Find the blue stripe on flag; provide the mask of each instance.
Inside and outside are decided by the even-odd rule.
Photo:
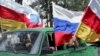
[[[61,20],[58,18],[54,18],[54,31],[57,32],[61,32],[59,31],[69,33],[75,33],[76,30],[79,24],[80,23],[72,23],[68,21],[62,20]]]

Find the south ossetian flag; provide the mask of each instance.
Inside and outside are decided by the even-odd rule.
[[[76,35],[78,37],[88,42],[93,42],[100,41],[100,0],[90,0],[90,2],[88,6],[85,11],[85,14],[83,15],[82,22],[80,26]]]
[[[42,24],[40,23],[41,21],[39,15],[35,10],[30,7],[26,6],[23,6],[15,2],[11,1],[4,0],[0,0],[0,15],[1,27],[5,29],[13,29],[26,28],[31,28],[38,27]]]
[[[55,45],[58,46],[62,45],[69,42],[72,38],[72,37],[75,33],[79,24],[81,20],[80,16],[79,18],[80,14],[79,16],[75,16],[75,14],[71,11],[59,6],[54,3],[52,3],[53,7],[53,19],[54,27],[54,31],[55,39],[54,37],[55,41]],[[73,18],[76,17],[78,18]]]
[[[12,30],[15,29],[27,28],[28,23],[29,25],[29,20],[27,19],[26,15],[25,15],[21,13],[19,13],[4,6],[0,5],[0,25],[2,29]]]

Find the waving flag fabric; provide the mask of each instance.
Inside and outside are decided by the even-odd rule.
[[[0,11],[1,9],[0,13],[1,15],[0,16],[0,20],[2,24],[1,23],[2,27],[2,28],[7,29],[12,29],[13,28],[14,29],[19,28],[23,27],[21,28],[30,28],[39,27],[40,22],[40,18],[39,15],[35,10],[28,6],[23,6],[15,2],[6,0],[0,0]],[[20,21],[20,25],[19,23]]]
[[[79,28],[77,33],[77,37],[82,38],[82,39],[87,41],[88,42],[93,42],[100,41],[100,0],[91,0],[87,8],[83,17],[82,22]]]
[[[10,29],[8,30],[12,29],[15,29],[26,28],[28,24],[29,23],[27,18],[24,14],[16,12],[15,11],[5,7],[5,6],[0,5],[0,24],[1,28],[6,29]]]
[[[55,38],[55,42],[56,46],[59,46],[65,44],[63,43],[68,43],[72,38],[72,37],[75,33],[79,24],[81,20],[82,19],[77,17],[79,16],[75,16],[75,14],[71,11],[63,8],[53,3],[53,11],[54,25],[54,30]],[[73,18],[76,17],[78,18]]]

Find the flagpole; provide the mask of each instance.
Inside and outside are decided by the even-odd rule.
[[[79,28],[82,23],[82,20],[84,16],[86,12],[83,12],[81,19],[82,18],[80,21],[79,25],[78,26],[74,35],[75,37],[77,33]],[[86,10],[87,12],[87,7]]]
[[[81,16],[82,16],[79,24],[76,30],[76,31],[72,37],[71,42],[71,43],[75,42],[73,43],[78,47],[79,47],[79,43],[77,39],[79,37],[76,36],[79,29],[82,23],[82,19],[85,13],[83,12]]]
[[[2,33],[2,22],[0,20],[0,33]],[[1,18],[1,17],[0,16],[0,18]]]
[[[74,35],[74,37],[75,37],[81,24],[82,24],[82,19],[81,20],[81,21],[78,26]],[[86,13],[86,12],[83,11],[82,17],[81,18],[83,18]],[[92,0],[90,0],[89,4],[88,4],[89,6]],[[87,11],[87,7],[85,10]]]

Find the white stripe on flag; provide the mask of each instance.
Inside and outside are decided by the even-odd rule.
[[[52,3],[53,7],[53,17],[55,18],[59,18],[59,19],[68,21],[74,23],[79,23],[81,20],[81,18],[74,19],[74,17],[77,17],[81,15],[76,16],[75,13],[74,11],[74,13],[70,10],[64,8],[55,4],[56,3]]]
[[[91,0],[89,5],[87,6],[90,6],[91,10],[100,18],[100,0]]]

